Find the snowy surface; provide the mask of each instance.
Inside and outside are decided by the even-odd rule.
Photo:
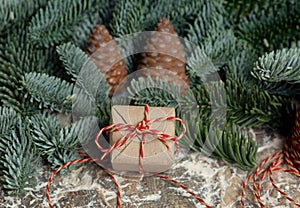
[[[241,185],[248,173],[226,165],[221,161],[209,158],[201,154],[193,152],[183,155],[179,155],[182,159],[169,171],[165,174],[185,184],[192,190],[203,198],[206,202],[214,207],[240,207]],[[71,173],[57,176],[53,182],[51,197],[54,204],[58,207],[116,207],[116,194],[114,185],[108,176],[95,164],[86,164],[75,168]],[[153,176],[125,176],[116,175],[116,178],[121,187],[122,201],[122,207],[131,208],[140,207],[147,208],[168,207],[172,208],[176,207],[180,208],[189,207],[205,207],[180,188],[168,182]],[[31,190],[28,194],[20,198],[6,195],[2,190],[0,197],[0,207],[48,207],[45,195],[46,178],[50,175],[50,171],[45,168],[41,182],[35,190]],[[258,153],[257,160],[260,161],[273,153],[282,149],[285,139],[275,134],[256,129],[255,131],[250,130],[250,134],[254,135],[260,146]],[[267,181],[262,184],[262,198],[266,203],[268,207],[294,207],[273,189],[270,183]],[[299,180],[288,174],[280,174],[274,176],[277,185],[287,192],[300,202],[300,185]],[[250,187],[247,191],[247,207],[259,207],[254,196],[251,192],[251,183]]]

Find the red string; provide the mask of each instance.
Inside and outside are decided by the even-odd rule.
[[[142,135],[142,137],[139,154],[139,170],[141,174],[143,174],[142,161],[144,157],[144,148],[146,140],[146,135],[151,135],[163,144],[169,151],[169,147],[166,141],[173,141],[176,143],[177,151],[179,146],[178,141],[183,137],[186,132],[186,127],[182,119],[176,118],[175,116],[171,116],[164,118],[163,117],[152,120],[149,120],[149,106],[145,104],[144,119],[136,125],[128,124],[122,124],[118,123],[102,128],[96,137],[95,142],[100,151],[105,152],[99,160],[100,161],[102,160],[114,150],[125,145],[138,135]],[[170,121],[172,120],[177,121],[181,124],[182,128],[180,135],[176,137],[166,134],[157,130],[150,128],[150,124],[157,122],[166,121]],[[53,172],[49,179],[46,188],[46,197],[48,201],[50,208],[53,207],[50,196],[50,187],[53,179],[55,175],[63,169],[74,164],[88,162],[97,161],[91,158],[86,154],[81,152],[79,154],[85,158],[82,159],[74,160],[67,163],[63,165]],[[120,131],[130,131],[120,138],[109,148],[104,148],[100,145],[98,141],[100,136],[104,131],[109,131],[110,133]],[[200,203],[204,205],[208,208],[211,208],[203,199],[196,194],[190,190],[183,184],[165,175],[155,173],[155,175],[161,178],[169,181],[181,187],[188,193],[197,199]],[[121,197],[120,188],[115,178],[109,170],[99,163],[98,163],[101,167],[109,176],[115,184],[117,192],[117,207],[120,208],[121,206]]]
[[[297,112],[295,125],[293,129],[292,134],[285,145],[284,150],[276,153],[265,159],[258,167],[255,172],[248,177],[243,184],[242,187],[241,203],[244,208],[245,206],[245,200],[244,202],[245,195],[245,191],[248,183],[252,180],[253,182],[253,191],[256,198],[261,207],[266,207],[265,203],[261,200],[261,184],[268,175],[271,183],[275,190],[278,192],[289,201],[296,206],[300,207],[300,203],[297,202],[291,197],[276,185],[272,175],[276,172],[282,172],[291,173],[300,178],[300,171],[299,173],[300,165],[300,145],[299,147],[300,141],[300,106]],[[285,164],[287,164],[288,168],[281,167]],[[272,163],[269,165],[265,165],[270,162]]]
[[[167,180],[176,185],[180,187],[186,191],[188,193],[198,200],[201,204],[207,206],[205,207],[210,208],[213,206],[208,205],[204,200],[192,191],[186,186],[180,182],[173,179],[165,175],[161,174],[155,174],[156,176],[161,178],[165,180]]]

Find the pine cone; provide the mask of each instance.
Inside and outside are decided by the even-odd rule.
[[[168,78],[170,83],[177,80],[171,80],[177,78],[188,83],[189,83],[189,79],[186,75],[186,65],[184,57],[184,49],[174,29],[169,20],[165,18],[159,19],[157,28],[155,28],[155,31],[146,42],[146,50],[155,52],[150,52],[142,53],[138,68],[141,69],[154,68],[158,70],[153,70],[152,75],[162,77],[167,76],[166,69],[169,73],[170,72],[176,76]],[[165,69],[160,71],[159,69]]]
[[[96,25],[93,30],[90,36],[87,49],[87,53],[89,54],[91,59],[97,66],[100,71],[105,74],[108,84],[111,89],[109,96],[112,96],[117,87],[124,78],[126,77],[127,73],[125,62],[115,41],[109,33],[109,32],[104,25]],[[113,66],[112,63],[116,63]]]
[[[291,163],[293,163],[294,167],[298,169],[300,172],[300,106],[299,106],[296,113],[295,123],[293,128],[292,133],[285,146],[285,150],[286,156],[289,156],[289,158],[285,158]]]

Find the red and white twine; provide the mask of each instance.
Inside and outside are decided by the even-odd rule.
[[[245,191],[248,183],[252,180],[253,184],[253,188],[254,194],[257,200],[261,207],[267,207],[261,198],[261,186],[264,179],[268,176],[271,183],[275,190],[277,191],[289,201],[296,206],[300,208],[300,203],[296,201],[276,185],[273,177],[273,173],[279,171],[277,172],[282,172],[294,174],[296,177],[300,178],[300,117],[300,106],[297,111],[296,119],[294,127],[292,131],[292,135],[289,138],[284,147],[283,151],[278,152],[265,159],[258,167],[255,172],[248,177],[245,181],[242,186],[242,192],[241,203],[244,208],[245,206],[245,200],[244,202],[245,195]],[[282,167],[285,163],[288,167]],[[268,163],[272,163],[268,165]]]
[[[100,159],[91,159],[88,155],[80,153],[83,157],[82,159],[74,160],[67,163],[63,165],[53,172],[48,181],[46,188],[46,197],[48,201],[50,208],[54,208],[53,207],[50,196],[50,187],[53,179],[55,175],[63,169],[74,164],[89,162],[97,162],[101,161],[114,150],[125,145],[134,139],[138,135],[142,135],[142,138],[140,142],[139,159],[139,170],[142,175],[143,173],[143,165],[144,151],[146,140],[146,135],[151,135],[165,146],[168,151],[170,148],[166,141],[172,141],[176,143],[176,152],[179,147],[178,141],[183,137],[186,132],[186,127],[182,119],[174,117],[176,116],[163,117],[152,120],[149,120],[149,106],[145,104],[144,118],[141,122],[136,125],[128,124],[122,124],[118,123],[102,128],[96,137],[95,142],[99,150],[104,153]],[[182,128],[180,135],[176,137],[166,134],[155,129],[150,129],[150,124],[162,121],[177,121],[181,124]],[[109,148],[103,148],[99,143],[99,138],[101,134],[107,131],[110,133],[120,131],[128,131],[129,133],[125,134],[120,138]],[[202,204],[208,208],[212,208],[202,198],[193,192],[185,185],[165,175],[157,173],[154,173],[154,175],[170,182],[180,187],[195,198]],[[117,192],[117,207],[120,208],[121,206],[121,194],[119,185],[116,180],[112,173],[105,167],[99,163],[97,164],[105,171],[115,184]]]

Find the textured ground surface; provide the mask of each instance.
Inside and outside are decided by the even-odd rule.
[[[189,153],[166,174],[182,182],[202,197],[208,203],[215,207],[240,207],[241,183],[246,177],[247,173],[225,165],[223,162],[208,158],[200,154],[195,153]],[[69,174],[60,175],[53,180],[53,190],[51,196],[56,207],[116,207],[116,197],[114,185],[106,174],[95,164],[88,164],[77,167]],[[131,208],[139,207],[148,208],[166,207],[167,208],[183,208],[204,207],[179,188],[161,179],[153,177],[126,177],[116,176],[122,191],[122,207]],[[44,194],[47,178],[51,173],[45,169],[41,182],[37,187],[25,196],[19,198],[11,196],[7,196],[2,190],[0,193],[0,207],[48,207]],[[281,138],[277,135],[260,130],[255,130],[256,138],[260,145],[257,160],[260,161],[275,152],[281,149],[285,138]],[[275,174],[275,179],[280,187],[300,202],[300,180],[288,174]],[[266,203],[268,207],[294,207],[273,190],[269,181],[263,184],[262,198]],[[258,207],[250,187],[247,191],[247,207]]]

